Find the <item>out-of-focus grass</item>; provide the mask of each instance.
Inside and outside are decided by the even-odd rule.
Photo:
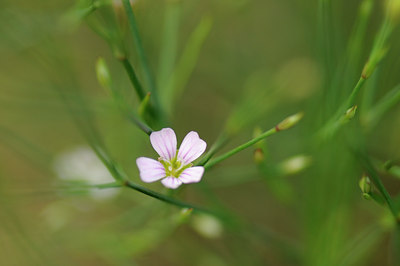
[[[181,139],[187,131],[194,130],[211,146],[223,132],[229,141],[221,151],[229,150],[250,139],[256,126],[266,130],[290,114],[304,109],[305,120],[292,130],[267,139],[262,146],[263,162],[253,163],[253,150],[245,150],[206,173],[201,184],[187,186],[184,190],[169,192],[158,184],[146,184],[149,188],[188,201],[223,211],[236,222],[229,225],[175,208],[125,188],[110,198],[93,198],[84,179],[77,183],[60,179],[54,169],[55,159],[79,146],[88,147],[84,136],[96,141],[91,145],[104,149],[134,182],[140,183],[134,159],[140,156],[154,157],[148,138],[121,114],[120,102],[130,112],[136,114],[139,102],[118,56],[125,53],[145,90],[150,91],[151,86],[124,13],[122,2],[114,1],[114,14],[108,1],[99,1],[100,5],[92,8],[89,1],[81,1],[75,6],[69,1],[3,1],[0,10],[0,156],[0,248],[4,265],[269,265],[395,265],[399,238],[390,214],[384,207],[362,198],[357,182],[366,168],[353,151],[358,149],[375,162],[391,161],[391,167],[380,167],[378,173],[393,199],[395,207],[399,209],[399,180],[395,178],[399,164],[400,122],[398,99],[399,35],[396,26],[387,41],[387,54],[354,100],[359,107],[354,118],[325,139],[317,133],[344,103],[353,89],[374,46],[374,39],[384,18],[384,5],[379,1],[279,1],[275,0],[207,1],[149,1],[135,0],[133,8],[149,68],[159,92],[159,106],[166,108],[165,119]],[[115,91],[122,94],[115,99],[96,81],[95,64],[99,56],[106,59]],[[287,162],[292,156],[300,154],[310,159],[298,172]],[[80,131],[70,116],[71,112],[79,123]],[[60,94],[68,101],[69,110],[60,98]],[[212,230],[215,224],[222,226],[223,230]],[[151,97],[150,105],[158,103]]]

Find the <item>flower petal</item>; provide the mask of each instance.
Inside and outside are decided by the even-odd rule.
[[[175,189],[179,187],[182,183],[182,181],[177,178],[173,177],[167,177],[163,179],[162,178],[161,182],[164,186],[168,188]]]
[[[171,128],[165,128],[159,131],[152,132],[150,136],[150,140],[153,147],[156,151],[162,158],[166,160],[170,160],[175,157],[176,153],[177,141],[175,133]]]
[[[204,167],[200,166],[194,166],[196,167],[191,167],[184,170],[179,177],[179,178],[182,182],[186,184],[189,183],[196,183],[200,181],[203,175],[204,171]]]
[[[140,173],[140,177],[142,181],[148,183],[156,181],[166,176],[164,166],[159,162],[153,159],[148,158],[144,157],[139,157],[136,161]]]
[[[179,149],[178,155],[178,159],[182,161],[185,165],[190,163],[195,160],[203,154],[205,150],[207,145],[206,142],[199,138],[199,136],[197,132],[191,131],[185,137]]]

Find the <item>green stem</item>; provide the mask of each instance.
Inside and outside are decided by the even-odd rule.
[[[183,208],[188,208],[192,209],[196,211],[207,213],[214,216],[219,217],[222,215],[214,211],[201,207],[172,198],[162,194],[156,192],[144,187],[130,181],[126,180],[123,184],[124,186],[135,190],[146,195],[167,203]]]
[[[132,122],[140,129],[148,135],[150,135],[154,130],[145,122],[139,117],[136,114],[126,103],[121,104],[123,105],[119,105],[121,112],[128,120]],[[114,95],[115,101],[119,103],[118,99],[119,95]]]
[[[229,138],[227,134],[223,133],[218,137],[218,138],[216,142],[212,145],[210,149],[201,160],[198,164],[199,166],[203,166],[211,159],[213,155],[217,152],[228,142]]]
[[[365,83],[366,79],[364,77],[360,77],[357,83],[353,89],[351,93],[347,99],[344,105],[342,105],[342,107],[338,109],[337,113],[335,115],[332,120],[332,123],[335,122],[343,116],[347,110],[353,106],[356,98],[360,90]]]
[[[115,188],[119,188],[123,187],[123,184],[122,183],[118,181],[119,182],[113,182],[101,184],[78,184],[80,185],[73,184],[69,184],[61,186],[57,186],[56,189],[67,190],[73,190],[71,191],[86,189],[102,189]]]
[[[153,129],[145,123],[138,118],[131,112],[126,114],[126,117],[130,120],[139,128],[148,135],[150,135],[153,131]]]
[[[371,76],[382,59],[386,54],[386,42],[393,30],[393,25],[388,14],[386,14],[383,22],[378,33],[377,34],[374,41],[374,44],[370,52],[368,61],[366,63],[359,79],[356,85],[353,89],[352,92],[346,101],[344,105],[339,108],[337,113],[322,127],[322,132],[329,132],[336,122],[342,116],[345,111],[353,105],[358,94],[367,79]]]
[[[359,92],[366,80],[364,77],[360,77],[360,78],[355,86],[352,91],[352,92],[346,101],[337,111],[324,125],[319,131],[319,135],[324,138],[324,139],[328,137],[332,137],[344,123],[342,123],[343,116],[346,114],[346,110],[347,110],[352,107]]]
[[[151,73],[145,53],[143,47],[138,29],[134,13],[130,4],[130,0],[123,0],[123,3],[125,11],[127,16],[134,42],[135,46],[141,66],[142,66],[144,71],[145,79],[149,86],[153,96],[155,95],[155,88],[156,88],[154,80],[151,74]]]
[[[145,53],[143,47],[138,29],[134,13],[130,4],[130,0],[123,0],[124,7],[128,20],[133,37],[134,43],[140,64],[143,69],[144,78],[146,83],[149,87],[149,91],[151,92],[152,98],[154,101],[152,108],[154,117],[158,125],[162,125],[166,124],[166,116],[165,112],[163,112],[161,107],[159,98],[157,93],[155,81],[151,73],[147,58]]]
[[[353,89],[352,92],[348,98],[345,105],[344,104],[344,108],[341,110],[339,111],[344,111],[339,114],[340,115],[349,108],[353,106],[356,98],[360,90],[365,83],[366,79],[364,77],[360,77],[357,83]]]
[[[360,153],[358,153],[357,156],[361,161],[368,173],[370,178],[377,188],[382,195],[390,210],[394,217],[396,222],[400,225],[400,219],[391,197],[387,191],[379,176],[377,172],[370,161],[367,157],[367,156]]]
[[[363,44],[367,30],[369,19],[373,10],[374,2],[373,0],[363,0],[360,5],[356,22],[355,26],[347,47],[347,59],[344,66],[344,79],[346,87],[349,81],[350,83],[355,76],[360,63],[360,61]]]
[[[123,65],[127,73],[129,78],[132,83],[135,90],[141,102],[144,99],[147,93],[146,92],[143,88],[137,76],[133,67],[130,63],[128,59],[125,57],[121,59],[120,60],[120,61]]]
[[[96,188],[100,189],[115,188],[122,187],[122,184],[119,182],[110,182],[112,183],[99,184],[93,185],[89,185],[86,187],[91,188]]]
[[[204,165],[205,169],[209,169],[210,168],[216,164],[224,160],[241,151],[251,146],[261,140],[278,132],[277,128],[275,127],[274,127],[255,138],[241,145],[214,159],[210,161],[206,164]]]
[[[114,87],[114,85],[111,81],[110,75],[108,78],[110,81],[108,87],[111,92],[114,101],[117,105],[121,113],[130,121],[134,123],[137,127],[143,131],[148,135],[153,131],[151,127],[139,117],[136,114],[132,109],[132,108],[128,103],[126,99],[122,93]],[[130,63],[125,57],[119,60],[124,66],[133,85],[140,99],[144,92],[138,80],[133,68]],[[141,105],[148,103],[150,93],[147,93],[142,101]],[[145,107],[141,114],[143,114],[146,109]],[[104,68],[106,67],[104,62]]]

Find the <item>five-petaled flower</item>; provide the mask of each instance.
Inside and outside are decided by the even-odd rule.
[[[192,131],[187,134],[181,144],[179,150],[177,150],[177,141],[175,133],[171,128],[164,128],[163,130],[157,131],[151,133],[150,138],[151,143],[156,152],[160,155],[158,161],[150,158],[143,157],[139,157],[136,162],[140,172],[140,177],[143,182],[150,183],[162,179],[161,182],[164,186],[172,189],[176,189],[183,183],[195,183],[200,181],[204,172],[204,167],[200,166],[193,166],[192,162],[201,156],[204,152],[206,148],[206,142],[199,138],[198,133]]]

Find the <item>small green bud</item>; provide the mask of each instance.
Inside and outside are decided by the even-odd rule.
[[[345,114],[345,118],[349,120],[353,118],[355,115],[357,109],[357,105],[356,105],[352,107],[347,110]]]
[[[100,57],[97,61],[96,64],[96,72],[98,81],[102,87],[108,90],[110,90],[111,84],[111,77],[108,68],[104,59]]]
[[[286,130],[294,126],[295,125],[303,118],[304,114],[303,112],[300,112],[298,113],[288,117],[281,122],[275,127],[276,131]]]
[[[193,211],[193,209],[191,208],[185,208],[181,210],[178,216],[177,222],[180,224],[183,224],[187,222],[191,216],[191,215]]]
[[[359,186],[363,194],[364,198],[368,199],[370,198],[370,194],[372,191],[372,187],[371,182],[368,176],[364,175],[360,180],[359,182]],[[364,195],[367,194],[368,196]]]
[[[362,194],[364,199],[369,200],[371,200],[371,195],[367,193],[364,193]]]

